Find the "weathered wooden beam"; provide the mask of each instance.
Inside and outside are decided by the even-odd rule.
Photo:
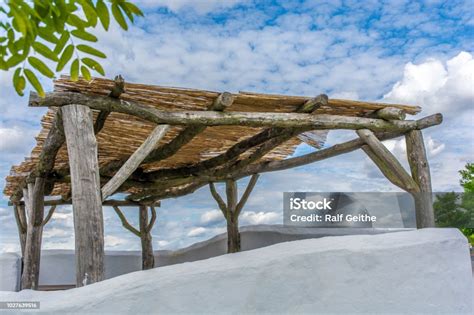
[[[160,140],[162,140],[169,128],[169,125],[158,125],[152,132],[148,137],[142,144],[130,157],[122,166],[109,182],[106,183],[102,188],[102,200],[104,200],[111,195],[117,191],[117,190],[129,177],[139,166],[143,161],[156,146]]]
[[[256,184],[259,177],[259,175],[254,173],[251,177],[249,182],[240,200],[236,206],[236,215],[239,216],[250,195]]]
[[[184,187],[174,187],[155,190],[151,184],[149,191],[144,191],[139,194],[132,194],[126,198],[130,200],[140,200],[140,202],[150,202],[161,199],[174,198],[192,193],[203,186],[207,185],[210,182],[216,182],[224,180],[228,178],[240,178],[254,174],[284,170],[302,166],[336,156],[354,151],[361,148],[366,144],[360,137],[352,140],[324,149],[301,156],[278,161],[268,161],[248,165],[244,169],[229,173],[218,177],[212,175],[203,176],[199,174],[195,174],[195,176],[191,177],[189,183],[184,182],[180,183]],[[417,120],[417,124],[422,128],[428,128],[440,124],[442,120],[440,113]],[[378,133],[377,136],[381,141],[395,138],[404,135],[404,132],[392,133]]]
[[[28,187],[24,191],[24,199],[28,217],[25,249],[23,259],[23,272],[21,278],[21,289],[31,289],[36,290],[38,286],[40,266],[42,236],[43,226],[44,206],[43,202],[44,198],[44,192],[45,178],[37,177],[34,182],[28,183]]]
[[[382,173],[391,183],[404,190],[406,190],[406,186],[402,182],[397,174],[393,172],[389,165],[381,158],[367,145],[362,145],[362,149],[367,155],[374,163],[379,169]]]
[[[27,181],[34,181],[36,177],[45,177],[53,170],[55,162],[56,156],[59,150],[64,143],[65,139],[62,126],[62,117],[61,112],[62,111],[58,110],[54,119],[51,127],[45,140],[38,158],[38,163],[37,161],[36,168],[30,174],[27,179]],[[26,186],[26,180],[23,184],[19,185],[18,190],[12,196],[11,200],[14,202],[20,201],[23,196],[22,194],[23,190]]]
[[[152,223],[148,221],[148,207],[143,205],[139,207],[139,220],[140,236],[142,251],[142,270],[152,269],[155,265],[155,261],[154,257],[152,240],[151,229]],[[156,219],[156,213],[152,212],[152,214],[154,213]]]
[[[49,222],[53,215],[56,208],[56,205],[52,205],[54,206],[51,206],[49,211],[48,212],[47,216],[44,218],[42,222],[42,226],[44,226]]]
[[[226,217],[227,219],[227,205],[217,191],[214,183],[210,181],[209,185],[210,191],[212,196],[215,200],[217,202],[218,206],[222,212],[225,218]]]
[[[232,165],[240,155],[245,152],[254,147],[259,146],[253,154],[237,164],[232,166],[234,169],[241,168],[256,160],[279,145],[290,139],[301,132],[305,131],[305,129],[295,128],[287,129],[274,127],[268,128],[256,134],[237,143],[229,148],[224,153],[203,161],[191,166],[186,166],[178,168],[164,169],[146,174],[146,180],[152,181],[158,178],[162,180],[168,180],[179,177],[192,176],[196,174],[204,175],[202,173],[210,174],[214,173],[216,167],[226,164]],[[308,113],[312,112],[324,105],[327,105],[328,99],[326,95],[322,94],[304,103],[296,112]],[[223,169],[227,168],[224,165]]]
[[[125,92],[124,85],[125,87],[125,82],[122,76],[120,75],[119,75],[114,78],[114,85],[111,90],[108,96],[114,98],[119,98],[121,94]],[[110,113],[110,111],[106,111],[102,110],[104,111],[100,111],[98,115],[94,124],[94,130],[95,134],[99,133],[105,124],[105,122],[108,117]]]
[[[25,206],[17,203],[13,204],[14,210],[14,214],[18,230],[18,232],[22,257],[24,257],[24,254],[26,245],[27,227],[27,223],[25,210]]]
[[[47,93],[43,99],[32,92],[29,104],[31,106],[64,106],[70,104],[82,104],[94,109],[114,111],[128,114],[159,124],[182,125],[204,125],[208,126],[229,125],[236,125],[258,127],[304,128],[317,129],[368,129],[374,131],[406,131],[420,128],[416,121],[387,121],[380,119],[332,115],[317,115],[293,113],[284,113],[228,112],[194,111],[164,111],[142,105],[138,103],[125,101],[104,96],[93,96],[71,92],[61,92]]]
[[[227,252],[232,253],[239,252],[241,248],[240,240],[240,236],[238,222],[238,216],[236,210],[238,199],[238,194],[236,181],[232,179],[226,180],[227,214],[226,218],[227,226]]]
[[[109,206],[130,207],[136,207],[140,205],[139,203],[128,200],[117,200],[109,199],[102,202],[103,206]],[[44,206],[49,206],[72,205],[72,201],[70,199],[66,200],[62,199],[47,199],[49,200],[44,200]],[[159,201],[154,204],[150,206],[159,207],[160,207],[160,203]],[[24,206],[24,201],[19,201],[17,204],[21,206]],[[12,202],[8,202],[9,206],[11,206],[14,204]]]
[[[406,118],[406,114],[404,110],[399,108],[391,107],[386,107],[384,108],[376,111],[373,116],[376,117],[386,120],[403,120]]]
[[[411,169],[411,173],[414,180],[418,185],[420,189],[420,193],[413,195],[415,200],[416,217],[417,227],[420,228],[434,227],[435,224],[432,195],[431,177],[430,172],[429,165],[424,144],[422,132],[419,130],[414,130],[409,132],[405,135],[408,161]]]
[[[97,151],[97,142],[94,135],[92,113],[89,107],[76,104],[65,106],[61,109],[63,113],[63,121],[70,166],[75,236],[76,266],[76,286],[83,286],[104,280],[104,230]]]
[[[113,206],[113,208],[120,219],[123,227],[125,228],[134,234],[139,237],[141,237],[140,231],[133,227],[128,221],[123,213],[118,206]],[[140,205],[139,207],[141,207]]]
[[[165,159],[175,154],[182,147],[191,141],[195,137],[206,129],[206,126],[188,126],[168,143],[161,146],[151,151],[144,160],[143,163],[157,162]],[[218,111],[222,111],[231,106],[234,100],[234,96],[226,91],[218,96],[214,102],[208,108],[208,110]],[[118,160],[112,162],[101,168],[100,173],[106,175],[115,173],[127,160]]]
[[[362,129],[357,131],[357,133],[362,140],[364,140],[377,159],[373,160],[385,176],[393,183],[399,185],[403,189],[411,193],[419,192],[419,188],[417,184],[407,172],[396,158],[382,143],[370,130]],[[369,157],[374,157],[370,152]]]

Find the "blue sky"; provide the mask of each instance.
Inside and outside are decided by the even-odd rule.
[[[443,125],[426,131],[425,139],[431,166],[434,189],[438,191],[460,190],[457,171],[474,157],[473,113],[474,101],[473,19],[474,5],[472,1],[362,1],[245,1],[137,0],[146,15],[125,33],[115,25],[107,33],[98,27],[99,48],[109,56],[103,63],[109,78],[121,73],[127,81],[161,85],[178,86],[235,92],[242,90],[272,93],[311,95],[326,93],[331,97],[416,104],[423,107],[422,116],[441,111],[445,117]],[[315,164],[287,171],[263,175],[242,214],[241,225],[282,222],[282,191],[397,191],[360,151]],[[225,231],[223,219],[207,189],[203,188],[192,195],[178,199],[165,200],[158,212],[157,224],[153,230],[155,249],[180,248]],[[4,186],[3,178],[7,175],[11,165],[20,162],[32,149],[43,110],[27,108],[27,97],[17,97],[10,85],[12,73],[0,73],[0,186]],[[71,207],[58,209],[49,225],[45,227],[43,244],[45,248],[73,248],[73,231]],[[122,228],[114,212],[106,208],[104,212],[106,223],[106,244],[108,249],[139,249],[139,239]],[[18,241],[12,213],[4,197],[0,202],[0,251],[16,250]],[[403,161],[405,153],[404,142],[400,139],[386,142],[387,147]],[[354,132],[334,132],[329,134],[327,146],[354,137]],[[136,210],[127,208],[124,213],[137,225]],[[301,146],[296,154],[310,151],[309,147]],[[50,81],[43,81],[47,90],[53,89]],[[243,187],[245,179],[238,186]]]

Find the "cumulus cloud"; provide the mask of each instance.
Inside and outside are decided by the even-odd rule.
[[[21,153],[25,154],[31,150],[34,143],[34,132],[30,129],[21,128],[17,126],[11,127],[0,127],[0,151],[3,154],[8,154]]]
[[[127,241],[126,239],[112,235],[106,235],[105,238],[105,247],[111,247],[109,248],[117,247],[126,243]]]
[[[471,110],[474,103],[474,61],[471,53],[463,51],[445,63],[438,59],[430,59],[425,62],[418,64],[408,63],[404,69],[403,77],[400,81],[396,82],[391,91],[384,95],[384,100],[389,101],[396,101],[411,104],[417,104],[422,105],[425,113],[432,113],[440,111],[446,114],[459,114],[460,111]]]
[[[208,231],[206,228],[202,227],[198,227],[191,229],[187,234],[188,237],[195,237],[200,236],[204,234]]]
[[[244,2],[244,0],[199,0],[200,1],[192,0],[140,0],[136,3],[141,7],[147,9],[151,8],[164,7],[176,13],[181,11],[185,9],[190,9],[194,11],[199,14],[205,14],[209,12],[223,9],[232,7],[240,3]]]
[[[242,224],[254,225],[261,224],[281,224],[282,222],[282,217],[281,213],[273,212],[267,212],[259,211],[261,212],[248,211],[244,211],[241,215],[240,220]]]
[[[212,211],[207,211],[202,214],[200,218],[200,223],[204,225],[212,225],[223,222],[225,219],[222,213],[222,211],[218,210],[210,210]]]

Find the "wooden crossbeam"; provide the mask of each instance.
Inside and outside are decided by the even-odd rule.
[[[366,129],[357,130],[357,133],[362,140],[367,144],[367,147],[363,146],[363,149],[379,168],[386,177],[394,184],[407,191],[412,193],[419,192],[419,186],[407,172],[396,158],[382,143],[374,134],[372,131]]]
[[[142,144],[130,157],[122,166],[112,179],[103,186],[101,190],[102,194],[102,200],[105,200],[109,196],[116,192],[116,191],[129,177],[138,167],[149,154],[156,146],[160,140],[164,137],[170,126],[168,125],[158,125],[152,132],[148,137]]]
[[[188,126],[169,142],[151,151],[142,163],[158,162],[165,159],[175,154],[182,147],[188,143],[199,134],[203,132],[206,128],[206,126],[199,125],[201,126]],[[222,111],[231,106],[234,100],[234,96],[226,91],[218,96],[214,102],[208,107],[208,110],[217,111]],[[126,160],[117,160],[112,162],[101,168],[100,172],[105,175],[112,174],[121,167]]]
[[[231,172],[223,176],[217,177],[212,175],[206,176],[195,174],[188,183],[184,182],[180,183],[183,187],[173,187],[154,189],[153,185],[139,194],[133,194],[127,197],[127,200],[140,200],[140,202],[153,202],[157,200],[169,198],[175,198],[189,194],[206,185],[210,182],[216,182],[225,180],[227,178],[240,178],[254,174],[261,173],[285,170],[305,165],[326,159],[354,151],[363,147],[367,143],[359,137],[358,138],[324,149],[301,156],[278,161],[269,161],[251,164],[242,169],[235,172]],[[436,114],[416,120],[416,123],[420,129],[428,128],[433,126],[438,125],[442,122],[442,114]],[[375,136],[381,141],[395,138],[404,135],[404,132],[389,132],[387,133],[379,133]]]
[[[237,165],[232,165],[233,169],[241,168],[256,160],[270,151],[279,145],[290,139],[299,133],[306,131],[306,129],[296,128],[289,129],[273,127],[264,130],[235,144],[221,154],[193,165],[176,168],[167,169],[163,169],[146,174],[146,180],[151,181],[158,179],[163,180],[169,180],[175,178],[190,176],[197,174],[203,175],[204,173],[211,174],[216,172],[215,168],[222,165],[229,164],[227,167],[223,165],[222,169],[228,169],[231,165],[235,163],[237,158],[243,153],[254,147],[258,147],[256,151],[249,157],[242,161],[239,161]],[[303,113],[310,113],[316,110],[322,106],[328,104],[328,99],[327,95],[322,94],[306,102],[296,111]]]
[[[103,201],[102,205],[105,206],[109,206],[130,207],[136,207],[140,205],[140,203],[135,202],[127,200],[115,200],[110,199]],[[44,200],[44,205],[47,206],[55,206],[68,205],[72,205],[72,201],[70,200],[58,199],[51,199],[47,200]],[[20,201],[16,203],[14,203],[21,207],[25,205],[24,201]],[[160,202],[155,203],[151,206],[160,207]],[[7,204],[10,206],[14,205],[11,201]],[[25,220],[21,221],[25,223]]]
[[[165,111],[145,106],[135,102],[130,102],[103,96],[94,96],[71,92],[59,92],[47,93],[43,99],[35,93],[31,92],[29,106],[63,106],[69,104],[82,104],[94,109],[114,111],[131,115],[159,124],[182,125],[204,125],[208,126],[231,125],[258,127],[308,128],[313,129],[368,129],[374,131],[406,131],[420,128],[415,121],[388,121],[381,119],[332,115],[317,115],[293,113],[277,113],[231,112],[191,111]]]

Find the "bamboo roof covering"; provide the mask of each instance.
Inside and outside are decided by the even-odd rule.
[[[239,126],[209,126],[172,156],[161,161],[140,165],[144,172],[148,172],[165,168],[172,168],[191,165],[223,153],[234,144],[258,133],[262,128]],[[130,115],[112,112],[107,119],[103,128],[97,135],[99,162],[101,167],[113,161],[129,157],[143,142],[156,126],[152,123]],[[125,93],[121,94],[120,99],[135,102],[162,110],[183,111],[193,111],[206,110],[220,94],[220,92],[139,84],[125,83]],[[276,112],[289,113],[293,112],[306,101],[313,97],[263,94],[241,92],[233,94],[235,102],[225,111],[234,112]],[[6,179],[5,195],[11,196],[35,168],[45,140],[54,120],[57,108],[51,106],[42,119],[42,127],[36,138],[37,142],[30,155],[21,164],[13,166],[9,175]],[[377,110],[388,106],[402,109],[408,114],[415,114],[421,111],[419,107],[413,106],[330,99],[328,105],[317,109],[313,114],[324,114],[365,117]],[[77,92],[90,95],[108,95],[114,84],[113,80],[95,78],[89,82],[82,80],[74,82],[67,77],[62,77],[55,81],[54,90],[58,92]],[[301,141],[299,137],[294,137],[263,156],[260,161],[282,160],[292,154]],[[56,156],[55,170],[68,168],[68,158],[66,145],[63,145]],[[184,126],[172,126],[158,145],[158,147],[169,142],[183,130]],[[68,195],[70,188],[68,183],[56,183],[51,195]],[[132,189],[128,192],[137,192],[139,189]],[[94,112],[95,117],[99,112]]]

